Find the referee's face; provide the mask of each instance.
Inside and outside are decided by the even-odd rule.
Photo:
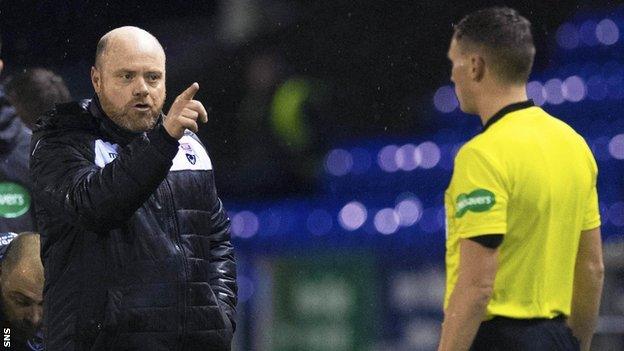
[[[452,39],[448,53],[448,58],[452,64],[451,80],[454,84],[455,92],[463,112],[472,114],[476,113],[475,109],[472,105],[474,104],[472,100],[472,86],[470,58],[466,53],[462,52],[460,42],[459,44],[455,38]]]

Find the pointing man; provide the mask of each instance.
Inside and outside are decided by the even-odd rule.
[[[207,122],[206,109],[194,97],[199,88],[197,83],[192,84],[176,98],[166,117],[161,111],[165,97],[165,53],[157,39],[144,30],[134,27],[116,28],[103,36],[97,46],[96,59],[90,75],[96,96],[92,99],[61,105],[41,120],[33,135],[31,165],[42,245],[42,255],[45,274],[44,305],[44,337],[49,350],[229,350],[234,327],[236,298],[235,265],[230,237],[229,219],[216,192],[211,161],[205,149],[195,134],[199,122]]]

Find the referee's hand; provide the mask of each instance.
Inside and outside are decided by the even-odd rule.
[[[165,130],[173,137],[178,140],[184,135],[184,131],[188,129],[194,132],[198,132],[198,118],[202,123],[207,123],[207,114],[206,110],[201,102],[193,99],[199,88],[199,84],[195,82],[179,95],[177,96],[170,109],[163,123]]]

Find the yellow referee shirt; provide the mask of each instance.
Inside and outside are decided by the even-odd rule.
[[[445,194],[447,229],[446,256],[447,278],[445,308],[457,280],[459,260],[459,240],[489,234],[503,234],[504,238],[499,248],[499,265],[495,280],[493,296],[487,308],[487,319],[497,316],[523,319],[534,318],[549,318],[570,314],[575,263],[581,231],[599,227],[600,223],[596,186],[597,168],[594,158],[584,139],[565,123],[551,116],[529,101],[508,106],[488,121],[484,131],[464,145],[457,154],[451,183]]]

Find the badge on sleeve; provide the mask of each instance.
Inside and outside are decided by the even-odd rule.
[[[180,143],[180,148],[185,151],[185,155],[188,161],[193,165],[195,165],[196,161],[196,157],[194,152],[193,149],[190,144],[186,143]]]
[[[205,149],[202,144],[190,135],[186,134],[179,140],[179,147],[178,152],[174,158],[172,164],[170,171],[193,170],[212,170],[212,165],[209,157]]]
[[[456,206],[456,211],[455,218],[461,218],[467,211],[478,212],[483,212],[487,211],[491,209],[495,203],[495,195],[491,191],[484,189],[476,189],[468,194],[462,193],[457,197]]]

